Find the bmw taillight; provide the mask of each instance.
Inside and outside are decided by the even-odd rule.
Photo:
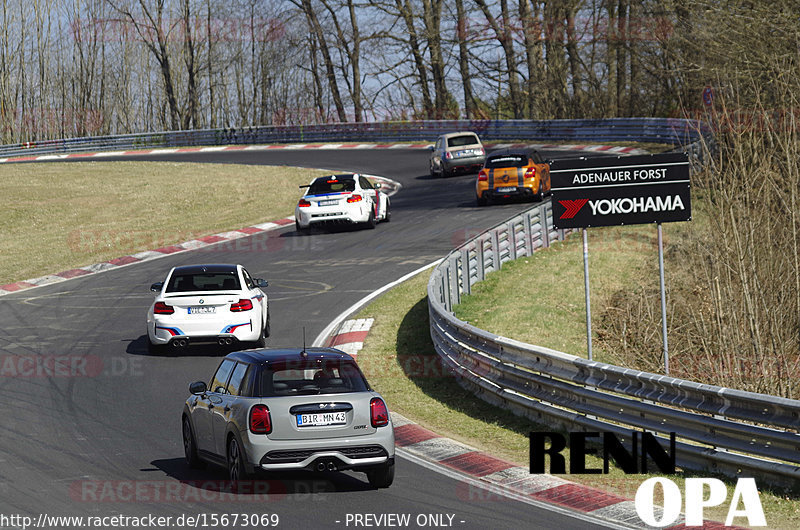
[[[531,167],[526,170],[526,171],[524,175],[525,178],[533,178],[536,176],[536,172],[535,167]]]
[[[453,158],[453,154],[451,152],[447,151],[446,153],[445,151],[445,158],[447,159],[451,159]]]
[[[163,302],[156,302],[153,310],[155,314],[173,314],[174,310],[173,306],[168,305]]]
[[[488,181],[488,175],[486,171],[485,170],[481,170],[478,175],[478,181]]]
[[[251,299],[240,299],[239,301],[231,305],[230,312],[239,312],[251,310],[253,309],[253,305]]]
[[[389,422],[389,415],[388,410],[383,400],[379,398],[373,398],[370,402],[370,411],[371,425],[374,427],[379,427],[386,426]]]
[[[354,194],[347,198],[347,202],[349,203],[353,203],[362,201],[362,196],[358,194]]]
[[[270,412],[267,406],[262,404],[257,404],[252,407],[250,411],[249,424],[250,431],[255,434],[270,434],[272,430]]]
[[[311,202],[305,199],[300,199],[300,201],[298,203],[298,207],[307,207],[311,206]]]
[[[475,149],[474,152],[476,155],[480,155],[481,156],[485,154],[485,152],[483,148],[477,148],[479,149]]]

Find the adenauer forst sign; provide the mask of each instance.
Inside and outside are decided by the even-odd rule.
[[[691,208],[688,158],[685,153],[667,153],[667,154],[570,160],[553,161],[550,168],[552,186],[553,218],[555,228],[580,228],[629,224],[658,223],[691,220]]]

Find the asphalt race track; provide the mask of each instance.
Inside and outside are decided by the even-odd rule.
[[[441,525],[433,518],[427,526],[446,526],[450,514],[455,528],[592,528],[588,521],[487,493],[400,458],[393,487],[372,491],[362,473],[278,474],[252,484],[253,491],[236,494],[225,491],[224,470],[191,471],[184,463],[179,419],[190,381],[210,379],[221,354],[213,348],[191,350],[179,356],[148,356],[145,343],[145,312],[152,298],[148,285],[162,279],[171,266],[207,262],[241,262],[257,277],[268,279],[272,321],[271,346],[300,346],[304,325],[309,343],[339,313],[370,292],[440,257],[474,234],[524,209],[527,203],[475,207],[474,174],[434,180],[427,175],[427,150],[394,149],[390,150],[247,151],[175,154],[142,157],[151,160],[287,165],[359,171],[386,176],[402,183],[403,189],[392,198],[392,223],[381,224],[374,230],[342,230],[298,236],[293,226],[210,248],[181,253],[0,298],[0,370],[0,409],[3,431],[0,442],[0,513],[24,515],[173,516],[207,514],[278,514],[282,528],[347,528],[347,514],[411,514],[411,527],[416,527],[418,515],[445,516]],[[235,199],[220,198],[218,208],[236,208]],[[578,153],[544,152],[544,157],[578,157]]]

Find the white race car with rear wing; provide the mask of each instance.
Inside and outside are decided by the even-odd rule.
[[[390,220],[391,215],[389,196],[381,190],[381,183],[372,181],[366,175],[347,173],[316,178],[309,185],[300,187],[306,189],[306,193],[299,201],[295,211],[296,228],[300,231],[308,230],[313,225],[319,226],[333,224],[359,224],[373,229],[377,222]]]

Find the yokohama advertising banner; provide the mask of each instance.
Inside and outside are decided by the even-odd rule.
[[[554,224],[556,228],[582,228],[587,227],[686,221],[691,219],[691,206],[688,156],[684,153],[669,153],[665,154],[553,161],[550,167]]]

